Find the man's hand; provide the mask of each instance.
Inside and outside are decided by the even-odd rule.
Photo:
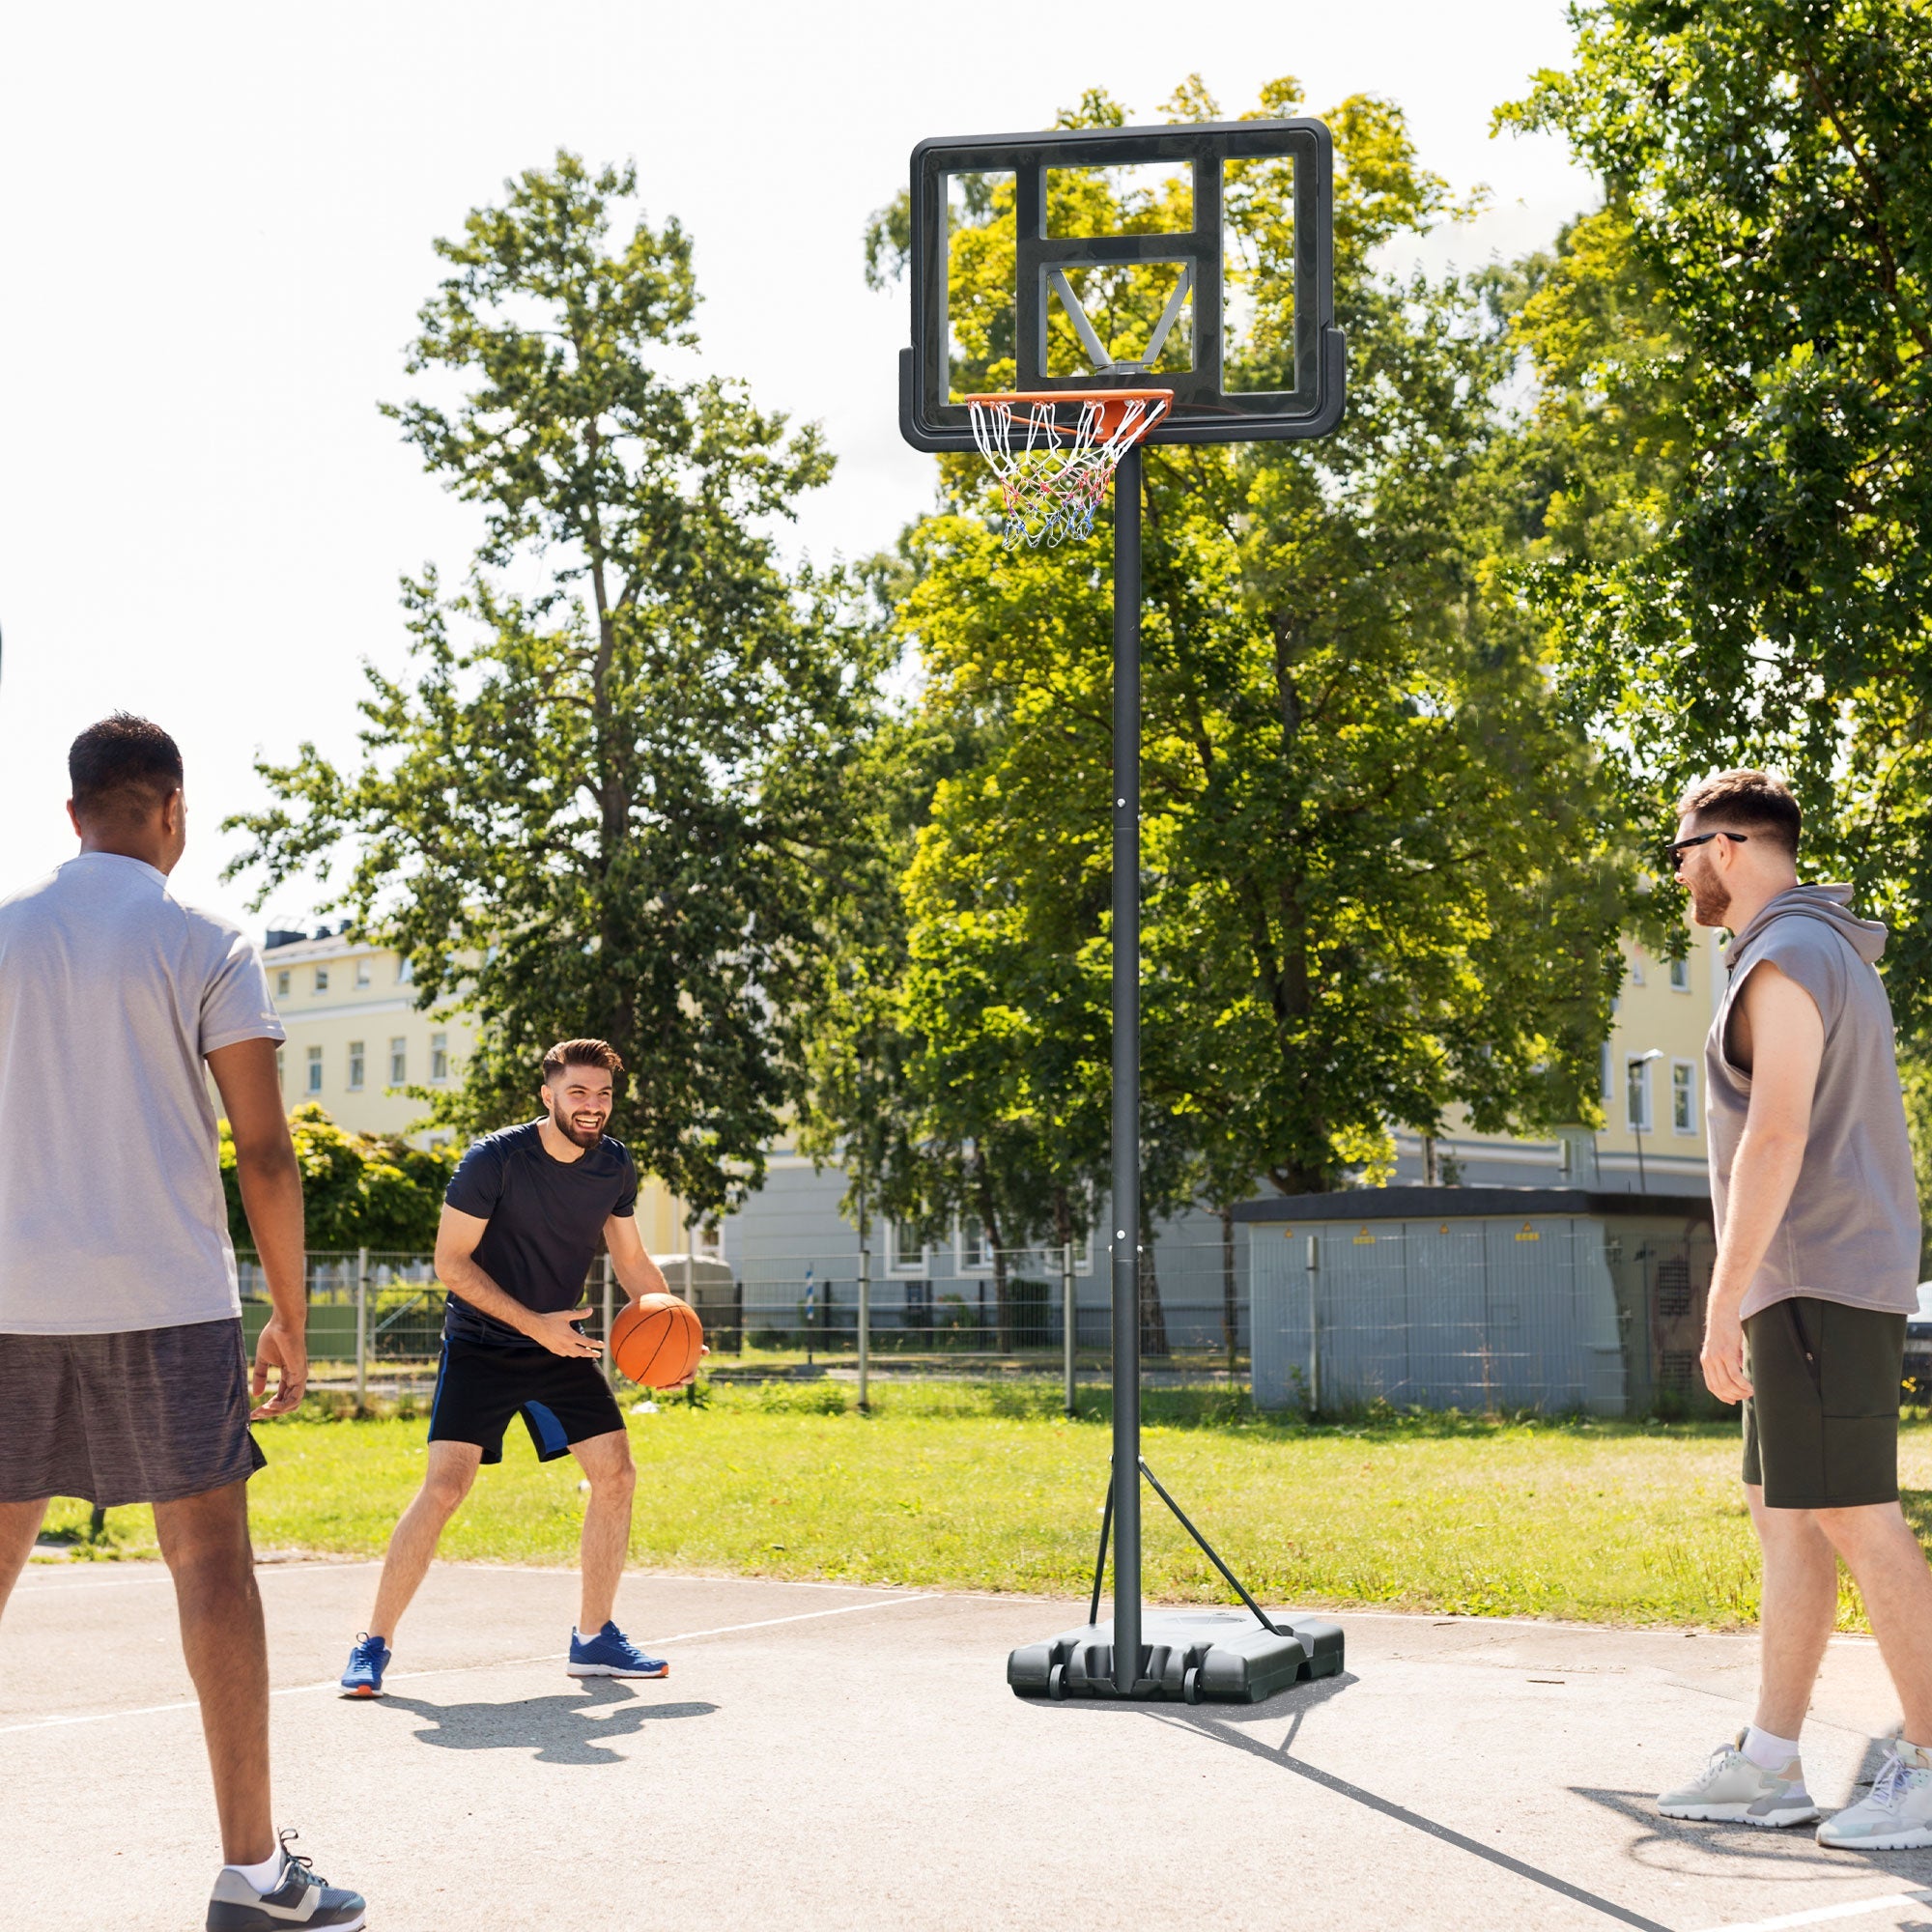
[[[1753,1390],[1745,1374],[1745,1339],[1735,1305],[1713,1298],[1707,1309],[1707,1321],[1700,1365],[1708,1389],[1720,1402],[1733,1405],[1752,1395]]]
[[[707,1345],[700,1345],[700,1363],[695,1365],[685,1378],[674,1383],[667,1385],[661,1392],[668,1393],[686,1388],[695,1382],[702,1357],[712,1352]]]
[[[251,1398],[257,1406],[251,1411],[250,1421],[278,1417],[297,1409],[303,1397],[308,1378],[308,1361],[305,1335],[285,1324],[279,1317],[271,1317],[265,1324],[258,1341],[251,1379]],[[265,1401],[270,1369],[277,1372],[278,1381],[275,1395]]]
[[[604,1345],[582,1334],[573,1324],[588,1318],[592,1311],[587,1303],[573,1310],[559,1311],[535,1317],[531,1327],[526,1331],[549,1351],[566,1357],[600,1357]]]

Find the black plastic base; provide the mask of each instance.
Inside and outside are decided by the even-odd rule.
[[[1020,1647],[1009,1654],[1008,1682],[1017,1696],[1060,1699],[1078,1697],[1258,1703],[1297,1682],[1337,1674],[1344,1667],[1345,1640],[1341,1627],[1320,1619],[1270,1609],[1271,1630],[1264,1630],[1244,1610],[1218,1609],[1192,1611],[1160,1610],[1144,1612],[1139,1664],[1133,1690],[1125,1693],[1115,1687],[1112,1622],[1082,1627],[1042,1643]]]

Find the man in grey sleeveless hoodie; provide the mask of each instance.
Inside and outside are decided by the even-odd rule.
[[[1719,1250],[1708,1297],[1703,1374],[1715,1396],[1743,1404],[1745,1491],[1763,1554],[1760,1687],[1755,1719],[1687,1785],[1659,1798],[1663,1815],[1772,1826],[1809,1824],[1820,1816],[1803,1778],[1799,1733],[1836,1612],[1838,1558],[1855,1577],[1903,1708],[1903,1725],[1866,1797],[1820,1825],[1819,1841],[1875,1851],[1932,1846],[1932,1573],[1898,1505],[1897,1436],[1905,1320],[1915,1306],[1921,1232],[1888,998],[1876,969],[1887,928],[1849,912],[1850,887],[1797,883],[1800,810],[1783,783],[1758,771],[1734,771],[1706,781],[1686,794],[1669,858],[1700,925],[1728,927],[1727,986],[1705,1047],[1707,1113]]]

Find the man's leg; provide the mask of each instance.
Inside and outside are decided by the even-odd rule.
[[[585,1637],[594,1636],[613,1615],[615,1596],[628,1552],[636,1477],[627,1435],[620,1430],[582,1440],[571,1446],[591,1486],[581,1542],[582,1589],[578,1631]]]
[[[1762,1486],[1746,1485],[1746,1493],[1764,1560],[1760,1619],[1760,1687],[1754,1723],[1775,1738],[1798,1739],[1835,1617],[1837,1599],[1836,1550],[1813,1511],[1765,1507]]]
[[[225,1862],[255,1865],[274,1855],[270,1769],[266,1636],[247,1524],[246,1482],[239,1481],[202,1494],[154,1506],[159,1548],[174,1577],[185,1658],[197,1691],[214,1787]]]
[[[1820,1527],[1844,1559],[1862,1595],[1866,1612],[1902,1706],[1904,1739],[1919,1746],[1932,1746],[1932,1571],[1897,1502],[1815,1512]]]
[[[48,1498],[31,1502],[0,1503],[0,1612],[4,1610],[12,1589],[30,1556],[48,1504]]]
[[[481,1463],[482,1450],[477,1444],[447,1440],[429,1442],[424,1484],[391,1535],[369,1626],[371,1634],[392,1642],[399,1621],[423,1580],[444,1527],[469,1491]]]

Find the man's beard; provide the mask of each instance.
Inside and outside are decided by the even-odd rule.
[[[561,1108],[554,1107],[552,1116],[553,1123],[559,1133],[576,1145],[586,1150],[597,1146],[603,1136],[603,1121],[586,1129],[578,1127]]]
[[[1719,927],[1724,926],[1732,896],[1715,877],[1706,874],[1687,883],[1693,916],[1698,924],[1705,927]]]

